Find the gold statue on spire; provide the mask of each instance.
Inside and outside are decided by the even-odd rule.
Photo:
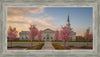
[[[68,15],[69,17],[69,13],[68,11]]]

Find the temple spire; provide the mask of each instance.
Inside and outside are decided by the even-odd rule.
[[[69,19],[69,11],[68,13],[68,20],[66,21],[70,22]]]
[[[70,24],[69,15],[69,11],[68,13],[68,17],[66,26],[70,28]]]

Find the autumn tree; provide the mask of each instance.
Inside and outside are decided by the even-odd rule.
[[[38,33],[38,30],[35,25],[30,25],[30,29],[29,27],[30,32],[29,35],[32,42],[33,42],[33,41],[35,37]],[[32,46],[32,43],[31,44]]]
[[[59,31],[57,30],[56,29],[55,34],[54,36],[55,40],[59,40]]]
[[[11,39],[11,48],[12,46],[12,42],[15,38],[16,40],[17,34],[16,28],[12,28],[11,25],[8,30],[8,37],[10,41]]]
[[[66,46],[66,42],[68,42],[71,38],[71,28],[67,28],[65,25],[64,28],[63,26],[60,32],[60,36],[61,40],[63,40],[65,48]]]
[[[41,29],[38,33],[38,36],[37,37],[40,42],[42,38],[42,36]]]

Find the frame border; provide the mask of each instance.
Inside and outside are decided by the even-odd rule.
[[[99,10],[98,8],[98,4],[99,3],[88,0],[88,2],[84,1],[83,2],[79,1],[78,2],[73,0],[67,1],[65,3],[65,0],[63,1],[57,0],[59,1],[51,2],[50,1],[50,0],[47,1],[47,0],[40,1],[40,2],[37,0],[38,1],[34,0],[29,0],[27,4],[27,1],[26,0],[22,1],[24,0],[19,1],[15,0],[15,2],[12,0],[6,0],[4,1],[0,1],[1,2],[0,5],[0,9],[1,7],[0,12],[1,12],[0,17],[1,15],[0,22],[0,28],[1,26],[0,31],[0,37],[1,35],[0,40],[0,56],[4,56],[5,57],[9,55],[12,56],[16,55],[16,57],[19,56],[25,56],[25,57],[29,56],[31,57],[32,55],[34,56],[35,54],[35,57],[38,56],[44,56],[42,57],[46,56],[53,57],[51,56],[57,57],[55,56],[61,57],[59,56],[64,56],[68,57],[66,56],[72,57],[77,56],[77,57],[81,55],[84,56],[96,56],[94,57],[98,56],[98,54],[100,50],[99,50],[100,48],[97,47],[99,47],[98,44],[100,44],[98,37],[99,39],[99,32],[100,34],[99,29],[99,19],[98,17],[99,13],[98,15]],[[25,7],[23,6],[27,7],[29,6],[33,7],[34,6],[39,7],[43,6],[44,7],[48,6],[46,7],[50,6],[49,7],[53,6],[60,7],[58,6],[73,7],[93,7],[93,33],[94,31],[93,35],[93,39],[94,37],[93,42],[93,49],[95,50],[91,51],[87,50],[89,51],[82,51],[81,50],[79,51],[74,50],[76,51],[71,50],[69,51],[64,50],[62,51],[54,50],[56,51],[52,50],[47,50],[43,51],[45,50],[39,50],[41,51],[37,50],[32,51],[26,50],[27,51],[23,50],[24,51],[20,50],[22,51],[12,50],[14,51],[10,50],[7,50],[7,37],[6,39],[7,33],[7,28],[6,30],[7,26],[7,17],[6,19],[7,15],[7,7],[13,7],[11,6],[18,7]],[[95,46],[94,44],[95,42]],[[60,2],[60,5],[59,3]]]

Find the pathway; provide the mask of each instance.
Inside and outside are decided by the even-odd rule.
[[[53,47],[51,42],[45,42],[45,43],[41,50],[55,50],[55,48]]]

